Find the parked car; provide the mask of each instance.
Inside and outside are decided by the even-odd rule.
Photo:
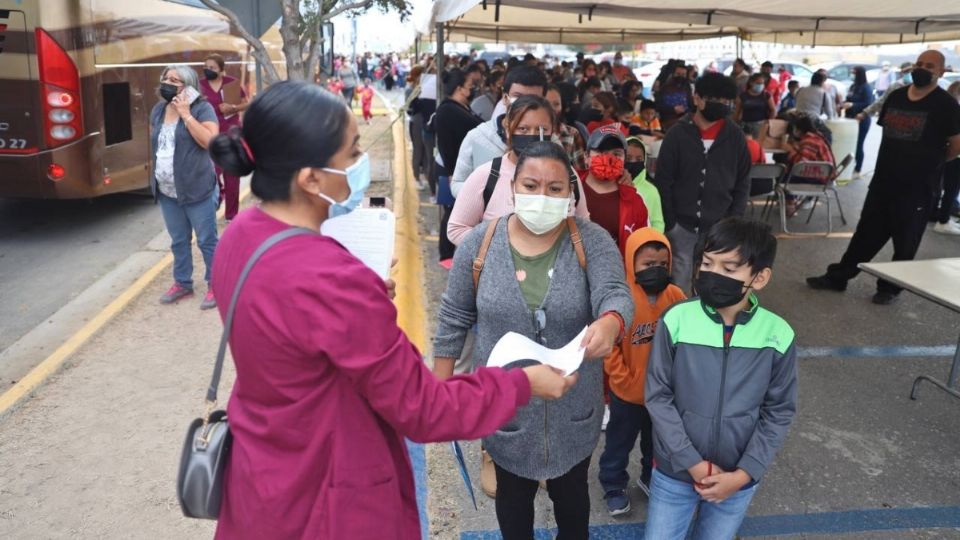
[[[814,70],[824,69],[827,71],[828,77],[838,89],[842,95],[846,95],[852,82],[851,77],[852,69],[857,66],[862,66],[868,71],[866,72],[868,84],[875,85],[881,71],[881,66],[876,64],[844,62],[832,62],[815,65]]]
[[[662,68],[666,65],[667,61],[654,61],[640,67],[632,69],[638,80],[643,84],[643,94],[645,98],[652,98],[652,94],[651,92],[653,85],[660,73]]]
[[[960,72],[947,72],[938,80],[938,84],[944,89],[948,89],[951,84],[955,82],[960,81]]]
[[[511,56],[508,52],[502,51],[482,51],[479,56],[479,59],[485,60],[489,66],[492,66],[495,60],[500,59],[506,64],[511,57]]]

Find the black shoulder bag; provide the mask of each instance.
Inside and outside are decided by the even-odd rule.
[[[228,341],[241,288],[253,266],[264,253],[279,242],[294,236],[318,233],[305,228],[290,228],[270,236],[253,253],[240,274],[231,298],[217,355],[213,375],[206,396],[207,410],[204,417],[197,418],[190,424],[183,449],[178,473],[177,494],[183,512],[186,517],[215,520],[219,517],[222,495],[222,482],[225,465],[229,456],[232,439],[225,410],[216,410],[217,393]]]

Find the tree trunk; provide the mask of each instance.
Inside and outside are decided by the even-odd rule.
[[[230,10],[210,0],[200,0],[203,4],[212,10],[224,15],[229,21],[231,25],[252,48],[251,53],[262,67],[265,81],[268,85],[280,81],[281,79],[270,57],[268,52],[260,39],[253,35],[241,25],[239,20],[235,14]]]
[[[287,76],[289,80],[306,80],[303,54],[302,31],[303,20],[300,10],[300,0],[282,0],[282,15],[280,33],[282,40],[282,48],[285,56],[287,68]]]

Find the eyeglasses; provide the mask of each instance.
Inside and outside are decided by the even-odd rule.
[[[545,345],[545,340],[543,333],[546,323],[546,315],[545,310],[541,309],[534,310],[533,315],[533,322],[537,340],[540,344]]]

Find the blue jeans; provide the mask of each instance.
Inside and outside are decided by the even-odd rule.
[[[734,538],[742,522],[757,487],[756,485],[737,492],[720,504],[710,503],[702,500],[691,484],[670,478],[655,469],[652,476],[651,495],[645,532],[645,540],[683,540],[687,538],[694,540],[724,540]]]
[[[645,406],[629,403],[618,398],[612,391],[610,397],[610,417],[605,434],[605,445],[599,461],[599,479],[605,493],[616,490],[623,490],[628,487],[630,476],[627,471],[629,456],[635,445],[639,434],[642,455],[641,462],[642,472],[649,472],[652,467],[653,454],[652,443],[652,424],[650,416]]]
[[[168,197],[158,192],[157,195],[166,227],[171,239],[171,249],[174,256],[174,265],[173,272],[175,281],[184,288],[193,289],[193,258],[191,249],[192,235],[195,231],[198,241],[198,246],[203,255],[206,269],[204,280],[210,282],[213,259],[218,240],[218,234],[216,222],[216,210],[220,199],[216,188],[212,197],[208,200],[184,205],[180,205],[176,199]]]

